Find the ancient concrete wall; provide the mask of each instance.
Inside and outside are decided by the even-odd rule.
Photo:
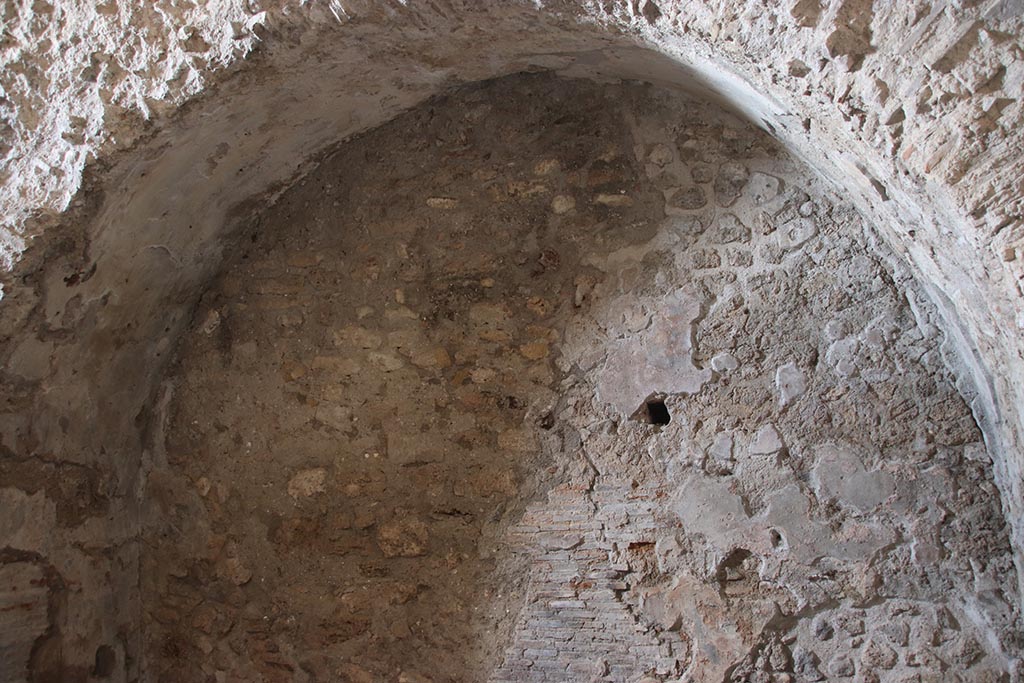
[[[1020,441],[1022,418],[1021,211],[1021,13],[1018,2],[916,3],[608,2],[267,2],[138,3],[114,1],[81,6],[43,2],[6,3],[2,11],[2,120],[4,254],[10,268],[2,277],[4,508],[8,512],[2,541],[23,585],[37,585],[41,574],[50,588],[29,601],[36,616],[47,612],[45,649],[34,630],[19,647],[50,667],[69,661],[80,676],[124,665],[122,634],[135,630],[135,506],[156,428],[150,415],[166,361],[200,294],[219,266],[226,235],[238,227],[239,202],[278,190],[304,170],[308,159],[345,136],[369,128],[450,85],[522,70],[553,69],[581,75],[642,77],[729,100],[842,187],[909,265],[939,309],[954,364],[988,441],[1010,521],[1016,523],[1022,511]]]
[[[942,362],[935,310],[889,251],[872,246],[872,231],[843,200],[827,192],[767,136],[720,111],[644,86],[605,86],[535,75],[505,79],[429,103],[338,149],[239,236],[236,257],[205,295],[166,384],[164,428],[148,479],[142,574],[145,643],[143,675],[148,680],[544,681],[773,680],[995,680],[1015,671],[1021,638],[1012,554],[981,435]]]

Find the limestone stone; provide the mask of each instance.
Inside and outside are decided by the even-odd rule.
[[[573,197],[566,195],[558,195],[553,198],[551,205],[551,208],[554,213],[558,215],[562,215],[567,213],[575,208],[576,202]]]
[[[726,162],[720,166],[714,182],[714,189],[718,203],[722,206],[730,206],[738,197],[749,181],[750,174],[745,165],[735,162]]]
[[[352,425],[352,412],[348,407],[334,403],[324,403],[316,407],[315,415],[317,420],[339,431],[348,431]]]
[[[777,368],[775,375],[775,382],[779,397],[779,402],[782,407],[785,407],[804,394],[806,390],[806,381],[804,373],[793,362],[789,362]]]
[[[711,362],[712,369],[713,369],[717,372],[731,372],[736,370],[739,366],[738,360],[731,354],[727,352],[723,352],[712,357]]]
[[[779,246],[784,249],[790,250],[801,246],[817,234],[817,225],[812,221],[801,218],[797,218],[783,225],[777,233]]]
[[[458,200],[450,197],[430,197],[425,200],[427,206],[434,209],[449,210],[456,208],[458,204]]]
[[[225,559],[221,570],[225,577],[232,583],[237,586],[242,586],[249,582],[253,576],[252,572],[248,567],[244,565],[242,560],[237,557],[230,557]]]
[[[726,431],[716,435],[707,453],[713,458],[721,462],[726,463],[733,461],[734,438],[732,432]]]
[[[633,206],[634,200],[627,195],[621,194],[612,194],[600,193],[593,199],[594,203],[612,207],[624,207]]]
[[[377,532],[377,543],[385,557],[416,557],[426,554],[428,550],[429,534],[427,527],[422,521],[412,518],[404,518],[400,516],[380,525]]]
[[[779,178],[760,172],[756,171],[751,173],[749,182],[746,189],[750,196],[752,201],[757,205],[762,205],[774,199],[778,196],[781,185]]]
[[[778,453],[783,447],[783,442],[781,436],[773,424],[768,424],[759,428],[751,440],[748,449],[751,455],[772,455]]]
[[[692,186],[679,188],[673,191],[669,197],[668,201],[668,205],[674,208],[690,211],[700,209],[707,204],[707,199],[704,190],[698,186]]]
[[[442,347],[435,347],[416,352],[412,357],[413,364],[421,368],[425,368],[442,370],[452,365],[452,360],[446,349]]]
[[[322,468],[314,468],[297,472],[291,479],[288,484],[288,493],[292,498],[309,497],[324,492],[327,474],[326,470]]]

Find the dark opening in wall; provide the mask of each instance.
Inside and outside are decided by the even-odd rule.
[[[667,425],[671,420],[671,416],[663,398],[652,396],[645,400],[644,402],[633,415],[632,419],[654,425]]]
[[[716,573],[721,595],[733,596],[745,594],[751,592],[757,584],[758,569],[759,559],[748,550],[743,548],[737,548],[732,551],[719,566]]]
[[[117,660],[115,651],[109,645],[102,645],[96,650],[95,659],[92,675],[98,678],[108,678],[113,674],[116,666]]]

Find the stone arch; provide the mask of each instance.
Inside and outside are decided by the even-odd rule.
[[[95,519],[110,508],[110,546],[119,548],[115,570],[99,569],[82,553],[60,562],[97,596],[107,581],[133,585],[134,559],[127,548],[138,480],[155,427],[148,407],[161,400],[157,380],[200,291],[218,267],[224,237],[245,214],[238,202],[285,189],[327,145],[368,128],[454,84],[536,69],[601,78],[638,78],[724,100],[769,131],[811,166],[843,188],[911,267],[943,314],[951,355],[992,454],[1016,548],[1020,549],[1022,389],[1020,217],[1021,19],[1012,1],[961,8],[908,4],[883,8],[856,1],[764,8],[761,3],[640,2],[616,3],[429,3],[333,2],[312,7],[273,6],[259,14],[230,2],[212,19],[201,2],[164,19],[171,28],[151,45],[143,35],[157,15],[125,6],[74,13],[40,2],[4,18],[26,35],[3,115],[11,143],[3,195],[12,268],[4,274],[3,329],[8,400],[3,419],[5,457],[27,458],[40,468],[75,468]],[[43,495],[5,487],[5,505],[20,515],[39,515],[61,529],[60,509]],[[58,536],[44,541],[12,527],[10,546],[52,558],[64,554]],[[102,620],[105,643],[131,628],[130,590]],[[91,599],[69,610],[68,623],[93,621]],[[54,55],[62,27],[79,36],[75,48]],[[70,657],[90,662],[94,647]],[[82,181],[89,155],[97,157]]]

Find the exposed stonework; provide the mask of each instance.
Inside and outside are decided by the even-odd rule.
[[[169,385],[166,462],[154,461],[143,568],[147,642],[143,675],[154,680],[545,681],[994,680],[1016,671],[1021,637],[1013,557],[979,432],[942,363],[931,305],[908,306],[919,287],[878,247],[855,212],[787,158],[770,139],[724,113],[638,85],[605,87],[544,77],[519,77],[430,103],[343,147],[250,223],[234,262],[204,298]],[[636,410],[652,395],[663,398],[671,419],[659,426]],[[705,201],[686,210],[673,202],[683,189]],[[733,362],[713,372],[710,359],[724,354]]]
[[[317,153],[459,83],[527,70],[601,78],[639,78],[730,102],[843,190],[920,282],[909,300],[922,330],[943,332],[943,352],[983,431],[1020,558],[1024,362],[1021,240],[1022,14],[1018,0],[973,3],[761,2],[450,2],[184,2],[147,4],[113,1],[81,7],[49,2],[7,3],[0,11],[0,145],[5,268],[0,318],[0,359],[4,367],[0,430],[3,563],[12,568],[13,601],[32,615],[9,648],[30,654],[37,669],[72,680],[134,669],[126,658],[138,629],[138,503],[145,492],[142,464],[159,460],[164,368],[201,295],[234,245],[247,200],[279,192],[314,164]],[[856,379],[867,332],[838,327],[825,355],[838,371]],[[731,174],[700,192],[680,186],[666,199],[669,213],[691,211],[742,179]],[[781,387],[814,389],[809,369],[787,358],[771,380]],[[723,350],[701,363],[723,376],[743,366],[738,354]],[[554,215],[572,215],[580,200],[566,193],[547,198]],[[793,244],[814,238],[796,221],[781,233]],[[320,486],[311,474],[295,483],[296,502]],[[44,594],[36,591],[40,574],[46,584],[47,626],[39,630]],[[622,199],[606,192],[598,205],[623,211]],[[721,437],[713,451],[726,457],[738,440]],[[539,340],[524,349],[528,355],[545,352]],[[443,211],[449,197],[437,194],[434,210]],[[827,471],[813,479],[829,491]],[[651,163],[673,161],[659,150]]]

